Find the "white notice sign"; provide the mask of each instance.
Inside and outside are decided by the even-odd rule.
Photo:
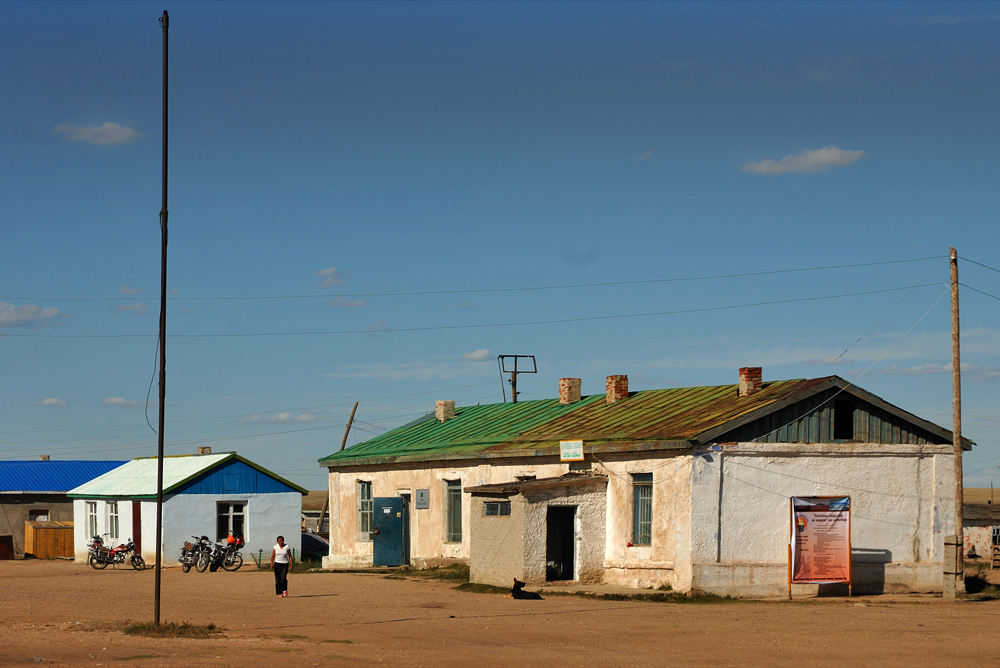
[[[571,441],[560,441],[560,457],[561,461],[584,461],[583,440],[573,440]]]

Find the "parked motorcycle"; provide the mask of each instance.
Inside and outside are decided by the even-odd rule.
[[[211,543],[206,536],[199,537],[193,536],[195,543],[185,541],[182,547],[180,556],[178,560],[182,565],[183,572],[186,573],[190,571],[192,567],[197,567],[203,553],[210,548],[206,547]],[[204,568],[198,568],[199,572],[204,570]]]
[[[88,546],[90,554],[88,559],[90,564],[94,569],[103,570],[110,564],[116,565],[128,562],[135,570],[140,571],[145,569],[145,563],[142,557],[135,552],[136,545],[130,538],[126,544],[121,544],[116,547],[109,549],[104,545],[103,540],[100,536],[95,536]]]
[[[208,566],[211,572],[215,572],[220,567],[228,571],[236,571],[243,565],[243,557],[239,550],[245,545],[242,536],[236,536],[230,535],[227,540],[227,544],[223,545],[221,544],[211,543],[211,551],[208,557]],[[199,568],[201,572],[205,568]]]

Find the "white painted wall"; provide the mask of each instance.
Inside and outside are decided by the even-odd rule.
[[[165,495],[163,507],[163,533],[162,550],[164,567],[179,565],[177,561],[183,542],[195,535],[207,535],[211,539],[216,539],[217,502],[245,502],[245,539],[248,545],[242,550],[246,561],[251,562],[250,553],[257,555],[259,550],[268,561],[277,535],[284,535],[286,544],[295,548],[297,555],[301,550],[301,494],[297,492],[281,493],[249,494],[236,496],[183,494]],[[141,553],[148,566],[155,564],[156,501],[142,500],[141,505]],[[74,499],[74,537],[76,562],[87,563],[87,542],[86,499]],[[119,500],[120,542],[125,542],[132,534],[132,500]],[[107,531],[107,501],[97,499],[99,532]]]

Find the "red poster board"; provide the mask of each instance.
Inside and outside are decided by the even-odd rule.
[[[850,496],[821,496],[817,497],[791,497],[791,526],[789,584],[814,584],[851,583],[851,541]]]

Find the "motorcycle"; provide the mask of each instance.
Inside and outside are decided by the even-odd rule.
[[[90,554],[88,561],[93,569],[103,570],[110,564],[116,565],[128,562],[136,571],[142,571],[146,567],[143,558],[135,552],[136,545],[130,538],[126,544],[121,544],[116,547],[109,549],[104,545],[103,540],[100,536],[94,536],[88,546]]]
[[[227,571],[236,571],[243,565],[243,557],[239,550],[245,545],[242,536],[235,536],[230,535],[227,540],[227,544],[223,545],[214,543],[210,543],[210,551],[205,562],[199,563],[199,572],[204,570],[203,563],[207,563],[211,572],[215,572],[220,567]]]
[[[192,567],[198,567],[202,555],[208,548],[209,543],[207,536],[198,537],[193,535],[194,543],[186,541],[184,542],[181,550],[181,554],[178,560],[182,565],[182,569],[184,573],[188,573]],[[204,567],[198,569],[200,573]]]

